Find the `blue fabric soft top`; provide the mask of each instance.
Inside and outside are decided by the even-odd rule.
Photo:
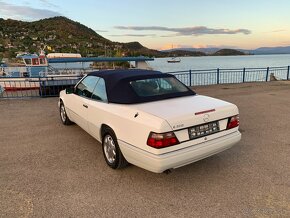
[[[105,81],[107,94],[108,102],[112,103],[127,104],[131,104],[148,102],[167,99],[169,98],[180,97],[186,96],[195,95],[195,91],[194,93],[189,87],[187,92],[166,94],[167,95],[150,96],[142,97],[137,95],[130,84],[131,81],[155,78],[174,77],[174,75],[169,74],[151,70],[133,69],[126,70],[109,70],[99,71],[93,72],[88,75],[93,76],[97,76],[103,78]]]

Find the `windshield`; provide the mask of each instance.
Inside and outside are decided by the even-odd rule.
[[[165,95],[169,94],[182,93],[190,91],[187,87],[174,77],[164,77],[162,78],[152,78],[148,79],[131,81],[130,84],[131,86],[138,96],[142,97],[157,96]]]

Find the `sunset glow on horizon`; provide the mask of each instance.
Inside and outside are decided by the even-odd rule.
[[[5,19],[9,18],[28,21],[32,21],[55,16],[65,16],[91,28],[104,37],[112,41],[125,42],[137,41],[149,48],[161,50],[175,48],[197,48],[218,47],[252,49],[260,47],[285,46],[290,46],[290,13],[287,12],[290,7],[290,2],[286,0],[271,0],[267,1],[259,0],[254,1],[246,0],[242,1],[234,0],[222,0],[218,1],[210,0],[181,0],[177,2],[170,2],[163,0],[154,1],[150,0],[136,4],[134,0],[125,0],[121,2],[116,0],[96,1],[84,1],[81,3],[78,1],[37,0],[32,3],[22,0],[0,0],[1,5],[0,12],[0,17]]]

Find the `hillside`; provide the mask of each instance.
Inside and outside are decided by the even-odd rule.
[[[137,42],[127,43],[123,43],[113,42],[105,38],[98,34],[93,30],[79,23],[64,17],[53,17],[55,18],[50,18],[32,22],[26,22],[8,19],[9,20],[0,19],[0,58],[3,57],[11,58],[15,57],[17,52],[27,52],[34,53],[39,51],[45,45],[47,45],[46,50],[47,53],[52,52],[60,52],[81,53],[82,56],[98,56],[102,55],[111,56],[119,56],[124,55],[128,56],[132,55],[157,56],[163,56],[163,53],[155,50],[148,49]]]
[[[130,42],[128,43],[120,43],[120,46],[121,44],[123,50],[125,51],[127,57],[128,56],[141,56],[158,57],[163,57],[164,55],[163,53],[157,50],[149,49],[143,46],[138,42]]]
[[[244,55],[250,52],[245,52],[240,50],[234,49],[213,48],[212,48],[175,48],[177,49],[163,50],[163,52],[179,54],[175,56],[221,56],[240,55]],[[180,55],[180,53],[182,54],[184,55]],[[189,55],[186,55],[187,54]]]
[[[287,46],[283,47],[263,47],[256,49],[252,51],[250,51],[254,54],[290,54],[290,46]]]
[[[219,50],[223,48],[176,48],[172,49],[164,50],[162,51],[164,52],[181,51],[179,50],[183,51],[198,52],[206,53],[204,54],[209,55],[210,55]]]
[[[179,50],[180,49],[176,50],[164,51],[162,52],[166,54],[166,56],[184,56],[182,57],[187,56],[205,56],[207,55],[203,52],[199,51],[195,51]]]
[[[250,50],[252,49],[247,49],[235,48],[234,50],[240,51],[248,55],[251,54],[258,55],[277,54],[290,54],[290,46],[279,46],[277,47],[261,47],[256,49]],[[223,49],[224,48],[213,47],[210,47],[206,48],[178,48],[174,49],[176,52],[176,50],[193,51],[198,51],[203,52],[207,55],[212,55],[218,51]],[[163,52],[171,52],[172,50],[172,49],[168,50],[163,50]]]
[[[218,51],[213,54],[215,56],[232,56],[241,55],[245,55],[245,53],[237,50],[231,49],[222,49]]]
[[[138,42],[131,42],[127,43],[113,42],[100,35],[93,30],[79,23],[64,17],[55,17],[32,22],[27,22],[8,19],[6,20],[0,18],[0,61],[3,57],[10,58],[14,58],[17,53],[24,52],[34,53],[37,52],[46,45],[45,53],[57,52],[80,53],[83,57],[90,56],[142,56],[157,57],[180,56],[198,56],[215,55],[220,56],[227,55],[262,54],[281,54],[290,53],[290,47],[259,48],[255,50],[229,49],[215,48],[179,48],[161,51],[146,48]]]

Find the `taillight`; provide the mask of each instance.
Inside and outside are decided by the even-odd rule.
[[[174,145],[179,144],[179,142],[177,138],[173,132],[161,133],[157,133],[151,132],[149,135],[147,142],[147,146],[148,145],[155,148],[161,148],[168,147]]]
[[[235,115],[237,116],[230,117],[228,122],[227,129],[231,129],[239,126],[239,115]]]

